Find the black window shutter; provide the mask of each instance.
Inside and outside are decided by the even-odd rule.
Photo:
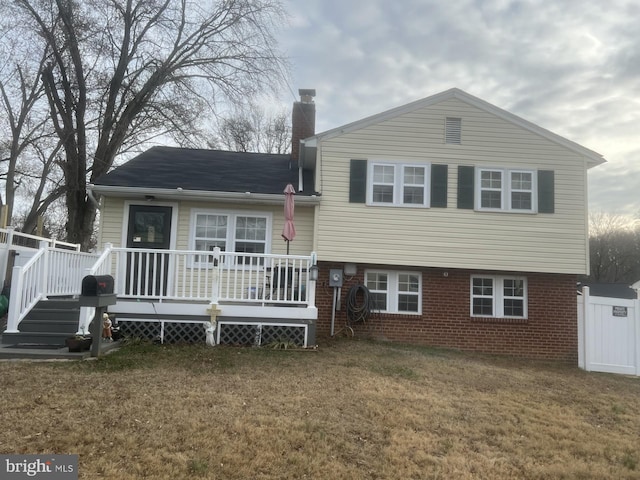
[[[436,207],[447,208],[447,192],[448,170],[448,165],[440,164],[433,164],[431,167],[431,196],[430,207]]]
[[[555,209],[555,202],[554,198],[555,194],[555,188],[554,171],[544,170],[540,170],[538,173],[538,213],[554,213]]]
[[[366,203],[367,171],[367,160],[351,159],[350,164],[350,179],[349,202],[352,203]]]
[[[471,166],[458,166],[458,180],[457,203],[457,208],[462,209],[474,209],[474,189],[475,167]]]

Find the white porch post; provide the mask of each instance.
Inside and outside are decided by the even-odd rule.
[[[39,242],[39,249],[44,250],[44,254],[42,272],[41,284],[42,300],[47,300],[49,291],[49,257],[50,259],[49,250],[49,243],[43,240]]]
[[[221,251],[219,247],[214,247],[213,252],[213,260],[212,281],[211,304],[218,304],[219,299],[220,287],[219,281],[220,277],[220,257]]]
[[[308,307],[313,307],[315,306],[316,286],[316,281],[310,281],[309,284],[309,288],[308,299],[307,303]]]
[[[316,287],[316,280],[312,280],[310,275],[309,277],[307,299],[307,307],[315,307]],[[316,252],[312,252],[311,255],[310,267],[315,267],[317,270],[317,256]]]
[[[22,267],[18,266],[14,266],[12,272],[12,280],[13,284],[11,290],[13,299],[9,304],[9,308],[6,333],[19,333],[17,319],[19,318],[22,301],[22,299],[18,298],[18,294],[22,295],[23,284]]]
[[[16,228],[12,226],[8,226],[6,227],[7,231],[7,245],[10,249],[13,244],[13,238],[15,229]]]
[[[81,306],[80,308],[78,329],[76,333],[79,335],[89,334],[88,327],[90,323],[89,316],[93,317],[95,308],[91,307]],[[83,272],[83,278],[86,276],[91,274],[91,268],[86,268]]]

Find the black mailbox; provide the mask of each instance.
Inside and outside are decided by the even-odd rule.
[[[96,276],[90,275],[83,278],[81,288],[80,305],[85,306],[100,307],[115,304],[117,299],[114,293],[114,278],[109,275],[102,275]]]

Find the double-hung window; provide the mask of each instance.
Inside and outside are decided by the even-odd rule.
[[[267,218],[262,216],[252,216],[236,215],[235,220],[234,251],[245,253],[266,253],[267,235]]]
[[[533,172],[529,171],[510,171],[510,191],[509,193],[510,209],[514,210],[533,211]]]
[[[426,164],[382,163],[371,162],[370,166],[368,203],[372,205],[409,206],[429,207],[429,182],[430,166]]]
[[[471,276],[471,316],[505,318],[527,318],[527,287],[526,278],[516,277]]]
[[[479,210],[509,211],[516,212],[534,212],[536,208],[536,176],[534,171],[501,169],[479,169],[476,204]]]
[[[219,247],[221,251],[244,253],[250,254],[255,253],[261,254],[268,253],[270,247],[271,225],[270,215],[232,212],[195,211],[192,218],[192,244],[194,250],[213,251],[215,247]],[[205,262],[204,258],[196,258],[195,262]]]
[[[373,308],[382,312],[389,313],[417,314],[421,314],[422,296],[421,276],[419,273],[409,272],[381,271],[365,271],[365,283],[370,293]]]

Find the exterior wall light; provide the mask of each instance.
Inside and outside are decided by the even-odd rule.
[[[309,280],[314,282],[318,280],[319,276],[319,269],[317,265],[317,257],[315,252],[312,252],[311,257],[311,265],[309,268]]]
[[[310,281],[317,281],[319,276],[319,269],[317,265],[312,265],[310,268],[309,273],[309,277]]]

